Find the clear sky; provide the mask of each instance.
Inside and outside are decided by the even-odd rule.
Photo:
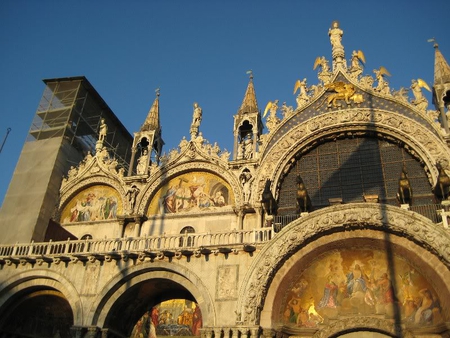
[[[426,40],[434,37],[446,59],[450,61],[450,0],[308,1],[293,0],[279,1],[222,1],[204,0],[93,1],[1,0],[0,5],[0,70],[3,79],[0,84],[0,144],[5,139],[7,127],[12,129],[0,154],[0,203],[2,202],[44,88],[43,79],[85,75],[91,83],[131,133],[139,130],[155,97],[155,88],[161,88],[160,109],[165,153],[177,146],[184,135],[188,137],[194,101],[203,108],[203,119],[200,129],[207,140],[231,151],[233,147],[233,118],[241,104],[248,81],[247,71],[252,69],[259,108],[263,111],[267,102],[277,99],[295,107],[294,82],[307,77],[308,85],[317,84],[317,71],[313,71],[315,58],[322,55],[331,61],[331,48],[328,31],[333,20],[338,20],[344,32],[343,42],[348,60],[353,50],[362,50],[366,58],[365,74],[373,75],[373,69],[385,66],[392,75],[389,79],[391,88],[410,87],[412,79],[422,78],[431,86],[433,81],[434,59],[433,45]]]

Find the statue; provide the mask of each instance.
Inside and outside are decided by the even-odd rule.
[[[102,141],[102,143],[105,139],[107,134],[108,128],[105,122],[105,120],[106,119],[102,118],[99,130],[99,141]]]
[[[264,209],[267,215],[276,215],[278,207],[277,203],[270,189],[271,181],[272,180],[267,179],[265,185],[264,189],[262,193],[262,197],[261,202]]]
[[[266,106],[263,116],[263,118],[266,116],[268,111],[270,111],[270,113],[267,119],[266,124],[269,131],[269,132],[275,129],[275,128],[280,121],[276,114],[278,109],[278,99],[273,102],[269,101]]]
[[[243,191],[244,203],[247,204],[250,202],[251,192],[251,186],[254,179],[251,174],[248,170],[247,170],[243,172],[240,177],[243,188]]]
[[[202,119],[202,110],[200,106],[195,101],[194,106],[193,119],[191,125],[190,132],[192,140],[193,139],[198,135],[199,129],[200,124]]]
[[[355,100],[355,94],[356,90],[353,84],[349,83],[341,82],[335,82],[325,86],[327,91],[333,91],[336,93],[332,93],[328,96],[327,101],[328,107],[336,107],[341,106],[336,103],[337,100],[345,100],[346,104],[349,105],[351,99],[358,103],[359,99]]]
[[[184,135],[182,139],[180,142],[179,147],[181,152],[182,152],[188,147],[189,143],[186,139],[186,138]]]
[[[431,92],[431,90],[428,85],[425,81],[421,79],[416,79],[418,80],[412,80],[412,82],[411,89],[415,98],[415,99],[411,100],[411,103],[415,105],[419,110],[421,110],[425,111],[428,105],[428,101],[424,96],[422,92],[422,88],[424,88],[429,91]]]
[[[412,196],[412,191],[409,179],[408,179],[406,170],[404,167],[402,170],[401,176],[398,183],[398,189],[397,198],[401,205],[402,204],[411,204]]]
[[[126,193],[126,197],[128,198],[129,205],[129,209],[132,214],[133,211],[135,206],[136,200],[136,198],[140,191],[137,187],[136,185],[132,185],[127,191]]]
[[[230,153],[225,149],[224,149],[221,154],[220,156],[221,160],[226,161],[230,160],[229,159]]]
[[[333,74],[330,71],[329,65],[327,60],[323,56],[321,57],[317,57],[314,64],[313,70],[315,70],[319,65],[321,68],[321,72],[318,73],[318,78],[324,85],[329,83]]]
[[[252,159],[253,157],[253,141],[252,134],[250,131],[245,137],[243,141],[244,160],[245,159]]]
[[[376,69],[372,71],[375,73],[376,79],[378,82],[377,87],[374,89],[382,94],[390,94],[390,89],[388,83],[385,79],[384,76],[391,76],[391,75],[387,70],[385,67],[381,66],[378,70]]]
[[[357,79],[361,74],[363,70],[362,66],[365,62],[365,57],[362,51],[358,50],[359,51],[353,51],[352,54],[351,62],[351,66],[349,70],[351,76]]]
[[[280,109],[282,113],[284,119],[292,115],[294,111],[292,106],[287,106],[286,102],[283,102],[283,103]]]
[[[450,182],[450,178],[445,171],[443,167],[439,164],[437,164],[438,174],[437,180],[436,184],[433,189],[433,192],[437,198],[441,200],[445,200],[448,198],[449,194]]]
[[[296,99],[297,103],[297,108],[298,108],[304,105],[309,101],[308,90],[306,87],[307,85],[306,78],[304,78],[303,81],[297,80],[294,87],[294,91],[293,94],[295,95],[298,90],[299,94]]]
[[[310,211],[311,207],[311,201],[306,188],[302,179],[300,176],[297,176],[297,194],[296,198],[297,206],[297,212],[299,213],[306,212]]]
[[[329,30],[329,35],[331,44],[333,48],[333,50],[337,48],[343,48],[343,46],[341,42],[343,34],[343,32],[339,27],[339,22],[337,21],[333,21],[332,26]]]
[[[148,174],[147,165],[148,167],[148,159],[149,161],[148,154],[148,150],[144,148],[140,157],[137,162],[137,165],[136,170],[138,175],[143,175]]]

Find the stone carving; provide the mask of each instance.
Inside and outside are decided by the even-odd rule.
[[[422,88],[424,88],[429,91],[431,92],[431,91],[428,85],[425,81],[421,79],[416,79],[418,80],[412,80],[412,82],[411,89],[414,96],[414,100],[411,100],[411,103],[417,107],[420,111],[425,112],[428,106],[428,101],[424,96],[422,92]]]
[[[146,175],[148,174],[148,170],[149,158],[148,150],[144,148],[143,150],[142,148],[142,153],[140,157],[137,161],[137,164],[136,171],[138,175]]]
[[[305,105],[309,102],[310,98],[308,95],[307,83],[306,78],[302,80],[304,81],[297,80],[297,81],[294,88],[294,96],[298,90],[299,94],[296,98],[297,105],[297,109]]]
[[[273,131],[280,122],[280,120],[277,116],[278,104],[278,99],[273,102],[269,101],[267,105],[266,106],[263,116],[264,118],[267,114],[267,112],[270,112],[266,122],[267,130],[268,128],[269,133]]]
[[[332,229],[343,231],[368,227],[382,231],[405,234],[415,242],[437,255],[446,266],[450,267],[450,244],[446,242],[446,237],[443,233],[444,229],[437,227],[429,220],[423,216],[416,214],[412,217],[409,211],[394,206],[366,203],[357,203],[339,205],[319,210],[312,214],[302,217],[290,224],[289,231],[280,232],[273,240],[269,246],[263,249],[247,275],[243,285],[250,285],[240,293],[240,303],[237,310],[243,309],[246,314],[244,318],[244,324],[258,324],[259,313],[262,308],[271,280],[283,263],[282,262],[313,236],[318,236],[322,233],[328,232]]]
[[[331,73],[330,68],[327,60],[323,56],[321,57],[317,57],[314,64],[313,70],[314,70],[318,67],[321,67],[321,71],[318,74],[318,78],[320,82],[321,80],[322,85],[326,85],[330,82],[332,75],[332,71]]]
[[[359,51],[353,51],[352,54],[351,62],[351,66],[348,71],[349,71],[349,73],[353,78],[358,79],[360,75],[361,75],[363,71],[363,67],[362,66],[365,62],[365,57],[362,51],[358,50]]]
[[[403,102],[408,102],[408,94],[407,96],[408,89],[402,87],[397,91],[393,90],[392,93],[393,96],[397,99]]]
[[[179,146],[180,152],[184,152],[188,147],[189,146],[189,142],[187,141],[185,136],[183,136],[182,140],[180,142]]]
[[[251,191],[252,185],[254,178],[248,169],[245,169],[240,176],[240,180],[242,185],[243,196],[244,204],[248,204],[250,203],[251,195]]]
[[[131,185],[133,186],[129,187],[125,195],[127,197],[128,203],[128,212],[131,214],[133,214],[134,208],[136,203],[136,199],[140,191],[138,187],[135,185]]]
[[[283,117],[283,119],[287,118],[292,115],[293,115],[294,111],[292,106],[287,106],[285,101],[283,103],[280,109],[282,113]]]
[[[389,85],[385,78],[385,76],[391,76],[391,75],[387,70],[385,67],[382,66],[378,69],[374,69],[373,71],[375,74],[377,83],[377,87],[373,88],[376,89],[374,90],[382,94],[388,95],[390,94],[390,90]]]
[[[193,118],[190,129],[191,139],[195,139],[197,136],[199,132],[199,128],[202,118],[202,110],[200,106],[195,101],[194,105]]]
[[[103,143],[105,139],[107,134],[108,128],[105,122],[105,118],[104,120],[102,117],[99,129],[99,141],[101,141],[103,146]]]
[[[345,52],[342,43],[343,30],[340,29],[338,21],[333,21],[331,28],[329,30],[329,35],[332,48],[333,66],[341,66],[346,67],[345,60]]]

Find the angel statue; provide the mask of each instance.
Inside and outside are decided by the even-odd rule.
[[[381,66],[378,70],[376,69],[372,71],[375,73],[376,79],[378,82],[377,87],[374,89],[382,94],[390,94],[390,89],[388,83],[385,79],[384,76],[391,76],[391,75],[385,67]]]
[[[306,87],[307,85],[306,78],[304,78],[303,81],[297,80],[294,87],[294,91],[293,94],[295,95],[298,90],[299,94],[296,99],[297,103],[297,108],[298,108],[304,105],[309,101],[308,90]]]
[[[365,57],[362,51],[358,50],[359,51],[353,51],[352,54],[351,63],[351,67],[349,68],[349,72],[351,76],[357,79],[361,74],[363,70],[363,66],[366,61],[365,62]]]
[[[415,99],[411,100],[411,103],[415,105],[419,110],[425,111],[428,105],[428,101],[424,96],[422,92],[422,88],[424,88],[429,91],[431,92],[431,90],[427,83],[423,80],[419,78],[420,79],[414,80],[412,80],[412,82],[411,89],[415,98]]]
[[[269,131],[269,132],[275,129],[275,128],[280,121],[280,120],[276,115],[278,108],[278,100],[273,101],[275,102],[269,101],[267,104],[264,111],[263,118],[266,117],[267,113],[270,112],[266,122],[266,125]]]
[[[317,67],[321,66],[321,71],[318,75],[318,79],[324,84],[328,84],[330,82],[332,75],[330,71],[329,65],[327,60],[326,60],[324,56],[320,57],[317,57],[314,64],[313,69],[314,71]]]

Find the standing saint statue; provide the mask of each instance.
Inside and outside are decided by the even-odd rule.
[[[197,102],[195,102],[194,105],[193,119],[191,125],[190,132],[192,140],[193,139],[198,135],[199,129],[200,124],[202,119],[202,110],[200,106],[199,106]]]
[[[103,117],[101,120],[99,131],[99,141],[104,141],[106,137],[108,129],[108,127],[105,122],[105,120]]]

